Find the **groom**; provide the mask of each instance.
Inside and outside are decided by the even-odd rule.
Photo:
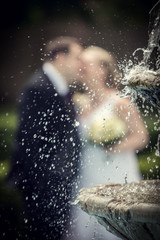
[[[19,124],[16,137],[16,142],[13,157],[13,166],[8,180],[21,192],[24,205],[23,220],[25,224],[25,235],[26,239],[33,240],[43,239],[47,240],[60,239],[65,229],[65,225],[69,218],[70,204],[72,192],[72,187],[78,175],[79,167],[79,157],[81,145],[78,135],[77,123],[74,108],[71,99],[69,89],[69,85],[78,79],[81,79],[81,68],[83,67],[79,57],[83,49],[76,39],[69,37],[60,37],[46,44],[45,55],[45,60],[41,69],[35,73],[24,89],[19,100]]]

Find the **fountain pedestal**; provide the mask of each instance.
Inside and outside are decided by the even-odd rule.
[[[103,184],[95,186],[91,188],[87,188],[81,189],[78,198],[79,203],[81,208],[87,213],[96,217],[99,223],[105,227],[107,231],[109,231],[121,238],[127,240],[159,240],[160,238],[160,180],[144,180],[136,182],[125,184]]]

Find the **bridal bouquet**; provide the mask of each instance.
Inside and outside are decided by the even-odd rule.
[[[91,125],[89,133],[89,140],[93,142],[99,144],[103,146],[106,146],[114,144],[119,140],[125,135],[127,131],[125,123],[119,118],[116,116],[111,117],[113,118],[107,119],[102,119],[98,121],[96,121],[92,124]]]

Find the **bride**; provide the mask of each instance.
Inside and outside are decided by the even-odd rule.
[[[110,182],[119,183],[123,183],[135,181],[141,179],[136,153],[147,145],[148,141],[148,135],[142,119],[135,105],[127,98],[123,98],[121,93],[118,89],[121,85],[120,80],[121,80],[116,63],[112,55],[100,47],[92,46],[86,49],[82,55],[82,59],[86,67],[85,73],[86,83],[85,89],[86,93],[82,94],[76,94],[73,99],[77,107],[79,114],[80,127],[81,131],[81,136],[83,140],[84,146],[82,153],[82,158],[81,179],[80,188],[87,187],[91,187],[97,184],[101,184]],[[100,224],[96,224],[94,219],[80,209],[76,209],[73,216],[78,218],[73,231],[76,239],[90,240],[91,239],[118,239],[118,238],[109,233]]]

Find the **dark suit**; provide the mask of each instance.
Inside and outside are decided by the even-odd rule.
[[[35,74],[23,92],[19,101],[19,123],[13,157],[13,164],[12,171],[9,178],[22,193],[24,200],[24,210],[25,208],[24,219],[28,239],[59,239],[64,230],[66,221],[68,221],[72,191],[72,183],[76,181],[79,169],[79,157],[81,144],[79,140],[75,117],[75,112],[71,101],[57,94],[52,84],[42,70]]]

